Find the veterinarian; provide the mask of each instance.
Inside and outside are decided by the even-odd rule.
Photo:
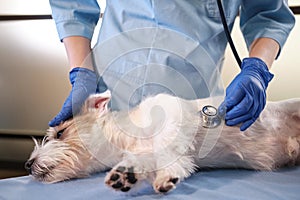
[[[91,39],[100,15],[100,9],[96,0],[50,0],[52,12],[60,38],[65,46],[70,66],[69,78],[72,85],[72,89],[61,110],[53,120],[49,122],[49,126],[55,126],[68,119],[77,112],[89,94],[105,90],[107,86],[112,92],[114,106],[119,110],[121,103],[131,106],[138,104],[144,96],[162,92],[168,92],[188,99],[206,97],[211,96],[211,92],[219,93],[222,89],[218,83],[227,41],[220,18],[216,0],[123,0],[107,0],[98,41],[99,48],[93,54],[96,60],[98,56],[111,61],[109,66],[104,66],[105,72],[100,72],[100,84],[93,65],[93,59],[91,55]],[[273,62],[278,56],[295,22],[294,16],[289,8],[286,0],[224,0],[223,3],[226,19],[231,31],[236,17],[240,15],[240,27],[249,51],[249,57],[242,59],[241,70],[226,89],[226,95],[223,103],[227,107],[226,124],[232,126],[241,124],[240,130],[246,130],[258,117],[266,104],[266,90],[274,75],[269,72]],[[106,58],[119,51],[114,58]],[[122,53],[121,48],[128,51]],[[145,66],[139,68],[135,66]]]

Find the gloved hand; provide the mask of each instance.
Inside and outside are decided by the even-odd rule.
[[[247,129],[251,125],[252,125],[259,116],[261,112],[264,108],[266,103],[266,92],[265,92],[269,82],[272,80],[273,76],[268,70],[267,66],[261,59],[257,58],[244,58],[241,67],[241,71],[234,79],[226,89],[226,95],[225,100],[220,107],[220,108],[225,106],[226,110],[225,121],[226,121],[226,125],[231,126],[237,125],[241,123],[240,130],[243,131]]]
[[[69,79],[72,85],[72,89],[68,97],[64,103],[62,108],[60,112],[49,122],[49,126],[53,127],[58,125],[62,122],[67,120],[80,111],[81,107],[88,96],[93,93],[96,93],[97,89],[97,75],[92,71],[88,69],[79,67],[71,70],[69,74]]]

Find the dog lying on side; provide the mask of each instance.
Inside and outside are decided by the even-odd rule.
[[[199,168],[242,168],[258,170],[275,170],[281,167],[300,164],[300,99],[296,99],[277,102],[269,102],[257,121],[245,131],[241,132],[238,127],[231,127],[223,125],[213,129],[203,128],[199,112],[203,106],[208,103],[208,99],[186,100],[165,94],[161,94],[146,99],[137,107],[129,111],[112,112],[107,107],[110,97],[110,92],[92,95],[86,101],[81,113],[69,120],[54,128],[49,128],[46,136],[40,144],[35,140],[35,148],[26,164],[27,168],[35,180],[52,183],[74,178],[85,177],[93,173],[110,169],[105,178],[106,184],[116,190],[127,192],[138,182],[145,179],[149,181],[157,193],[164,193],[174,189],[179,182],[188,177]]]

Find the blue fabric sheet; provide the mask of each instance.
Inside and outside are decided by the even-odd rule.
[[[140,191],[127,194],[126,193],[116,192],[105,186],[104,181],[105,173],[99,173],[84,179],[79,179],[53,184],[45,184],[32,180],[30,176],[20,177],[0,180],[0,200],[20,200],[51,199],[77,200],[86,199],[90,200],[97,199],[111,199],[115,200],[130,199],[138,199],[142,200],[149,199],[170,199],[174,200],[178,199],[182,200],[197,199],[203,199],[207,200],[212,199],[233,200],[231,199],[242,200],[252,199],[267,200],[300,200],[300,167],[284,169],[276,172],[258,172],[247,170],[216,170],[200,172],[193,175],[179,184],[175,190],[167,194],[155,194],[149,184],[144,185]]]

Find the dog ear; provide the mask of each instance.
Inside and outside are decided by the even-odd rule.
[[[108,104],[111,98],[111,92],[108,90],[104,91],[106,92],[101,93],[93,94],[89,96],[85,102],[85,105],[83,111],[91,112],[99,112],[99,114],[103,114],[107,112],[108,110]]]

